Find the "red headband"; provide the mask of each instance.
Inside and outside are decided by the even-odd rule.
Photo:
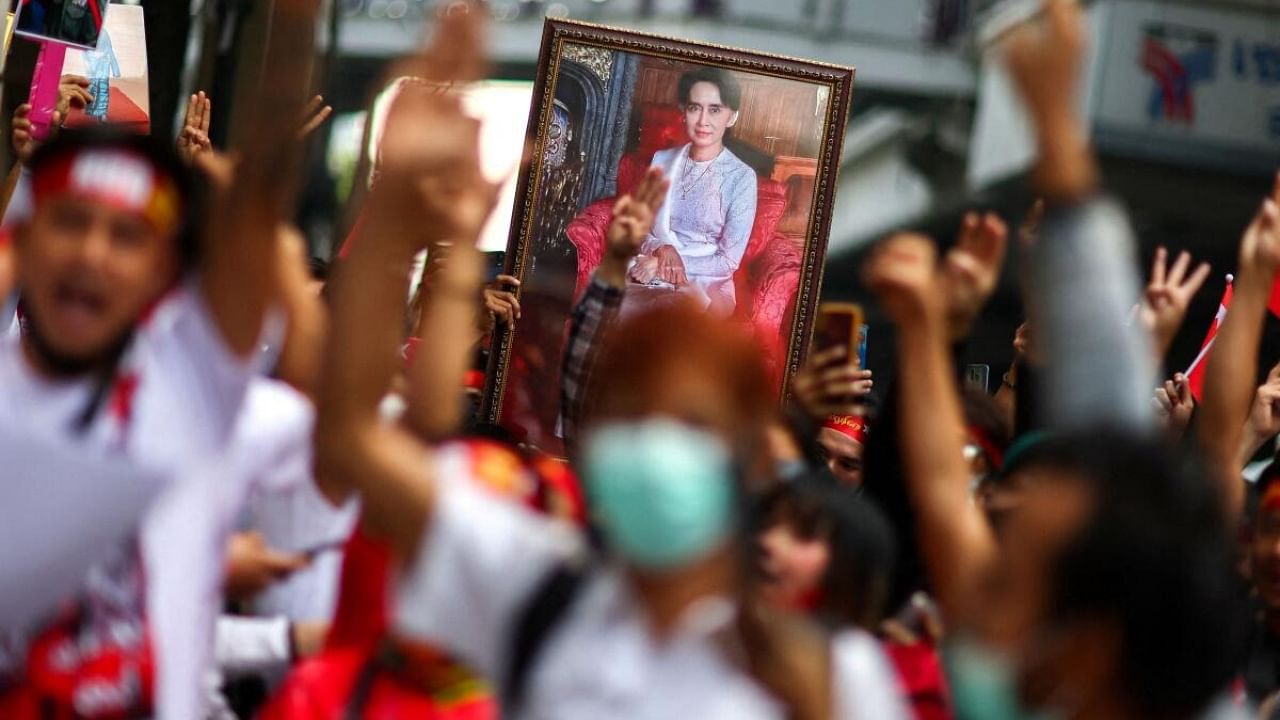
[[[177,232],[181,202],[174,182],[156,169],[151,161],[135,152],[117,149],[95,149],[68,153],[52,160],[37,171],[33,179],[33,192],[36,205],[58,196],[72,195],[105,204],[119,210],[140,216],[162,234]]]
[[[861,444],[865,444],[868,431],[868,427],[864,419],[856,416],[842,415],[836,415],[828,418],[823,427],[833,430],[842,434]]]
[[[993,470],[998,471],[1003,467],[1004,461],[1004,454],[983,429],[976,425],[971,425],[968,429],[971,439],[979,446],[986,457]]]

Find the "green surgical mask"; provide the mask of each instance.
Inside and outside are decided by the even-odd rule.
[[[1024,708],[1018,698],[1013,667],[1009,659],[984,647],[970,639],[962,638],[949,642],[944,652],[944,660],[952,697],[953,708],[956,720],[1057,720],[1058,715],[1049,711],[1029,711]]]
[[[585,441],[583,457],[584,476],[592,507],[610,547],[625,560],[642,570],[668,570],[682,567],[710,553],[729,537],[735,524],[735,480],[732,457],[725,443],[717,436],[670,419],[660,418],[609,424],[591,433]]]

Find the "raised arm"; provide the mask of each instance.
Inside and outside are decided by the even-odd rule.
[[[1189,274],[1191,256],[1186,252],[1181,252],[1171,266],[1167,265],[1167,250],[1162,246],[1157,249],[1151,273],[1139,310],[1139,319],[1152,335],[1154,357],[1158,363],[1163,361],[1185,317],[1191,301],[1209,276],[1211,266],[1202,262]]]
[[[1044,419],[1051,428],[1081,427],[1106,422],[1144,429],[1152,425],[1150,390],[1155,379],[1148,334],[1127,321],[1139,293],[1131,232],[1125,214],[1114,204],[1098,198],[1098,171],[1080,115],[1077,95],[1085,53],[1086,34],[1081,11],[1074,0],[1048,0],[1043,28],[1024,27],[1009,39],[1008,64],[1032,119],[1040,153],[1034,174],[1035,187],[1046,203],[1040,240],[1033,247],[1027,304],[1048,365],[1044,379]]]
[[[1218,332],[1207,363],[1198,430],[1199,439],[1222,484],[1225,506],[1233,518],[1243,512],[1245,491],[1237,461],[1255,389],[1258,367],[1258,354],[1269,295],[1280,264],[1280,179],[1278,177],[1270,195],[1264,202],[1245,233],[1241,243],[1231,306]]]
[[[936,252],[929,238],[906,234],[890,238],[873,255],[866,270],[866,279],[897,326],[899,440],[908,490],[918,523],[920,548],[942,608],[950,622],[967,622],[975,610],[972,604],[977,586],[997,558],[997,547],[989,526],[969,496],[969,474],[963,454],[966,432],[951,356],[948,310],[936,264]]]
[[[294,226],[284,225],[278,230],[277,247],[279,254],[277,262],[279,301],[286,315],[287,329],[277,368],[277,376],[299,391],[314,399],[320,371],[320,365],[328,323],[327,312],[322,299],[313,289],[307,263],[307,247],[305,239]]]
[[[665,198],[669,186],[660,169],[651,168],[633,192],[618,199],[613,208],[611,222],[606,232],[604,257],[594,273],[593,280],[572,312],[568,341],[562,362],[561,417],[566,443],[572,453],[577,439],[577,428],[587,397],[594,358],[601,338],[613,320],[622,301],[630,262],[637,254],[653,226],[654,219]]]
[[[287,215],[295,194],[296,169],[301,147],[295,141],[295,120],[306,99],[300,79],[309,75],[318,0],[277,0],[273,6],[273,18],[259,86],[264,88],[253,108],[252,132],[240,149],[234,180],[227,190],[218,193],[204,235],[205,256],[200,280],[202,293],[212,316],[231,351],[246,357],[257,347],[264,313],[275,294],[277,258],[276,229]]]
[[[1240,450],[1235,467],[1243,469],[1247,465],[1255,454],[1269,441],[1273,440],[1280,431],[1280,363],[1271,368],[1264,383],[1257,388],[1248,420],[1244,428]]]
[[[473,313],[481,282],[479,263],[466,261],[496,193],[484,179],[479,166],[479,123],[464,115],[458,95],[408,91],[398,99],[390,114],[382,142],[386,160],[379,182],[370,196],[360,235],[334,282],[332,325],[320,390],[316,437],[317,472],[330,498],[358,490],[362,496],[365,519],[375,533],[387,537],[403,556],[411,556],[434,507],[435,494],[429,450],[403,429],[380,423],[376,410],[398,366],[404,307],[413,257],[432,240],[453,239],[460,250],[449,262],[451,288],[439,300],[462,306],[451,311]],[[433,44],[403,73],[436,80],[468,82],[482,74],[482,11],[474,4],[469,12],[445,13],[438,19]],[[443,337],[424,339],[430,352],[448,356],[435,366],[441,374],[455,366],[456,340]],[[456,389],[462,377],[437,378],[438,387]]]

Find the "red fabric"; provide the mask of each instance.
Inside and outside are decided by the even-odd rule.
[[[346,546],[340,580],[339,595],[334,615],[334,620],[325,644],[326,650],[353,647],[369,653],[389,627],[390,599],[387,588],[387,580],[392,574],[392,559],[390,549],[385,543],[369,538],[358,526]]]
[[[1268,304],[1268,308],[1271,313],[1280,317],[1280,276],[1279,274],[1273,283]],[[0,240],[0,246],[3,246],[3,240]]]
[[[865,444],[867,435],[867,425],[864,418],[847,415],[836,415],[828,417],[823,427],[840,433],[861,444]]]
[[[299,664],[290,675],[284,686],[258,716],[262,720],[347,720],[348,705],[356,683],[369,660],[369,653],[353,648],[341,648]],[[365,720],[402,720],[406,718],[422,718],[426,720],[497,720],[499,716],[496,702],[489,698],[466,700],[444,707],[439,700],[417,689],[406,685],[389,676],[380,675],[374,680],[360,719]]]
[[[394,569],[390,549],[385,543],[368,537],[358,527],[346,547],[338,605],[324,652],[297,665],[259,716],[262,720],[346,720],[348,707],[356,683],[377,652],[389,629],[390,599],[387,588]],[[412,671],[436,688],[438,693],[408,683],[390,672],[378,671],[360,718],[364,720],[399,720],[403,718],[427,718],[433,720],[499,720],[498,706],[483,686],[446,658],[427,649],[415,648]]]
[[[365,211],[363,207],[357,216],[349,233],[339,248],[337,255],[339,260],[345,260],[351,251],[355,239],[359,234],[365,221]]]
[[[109,100],[107,121],[114,126],[122,126],[133,132],[146,135],[150,134],[151,127],[149,115],[121,90],[111,85],[109,89]],[[96,126],[100,123],[97,119],[88,115],[80,108],[71,108],[63,127],[77,129]],[[90,7],[97,7],[91,2]]]
[[[780,387],[785,372],[791,321],[802,268],[802,254],[787,237],[778,234],[777,228],[788,206],[787,186],[768,178],[759,177],[756,221],[735,280],[737,303],[735,317],[751,324],[762,350],[771,381]],[[637,149],[621,158],[617,176],[618,194],[625,194],[634,188],[643,176],[657,151],[688,142],[680,110],[671,106],[648,104],[641,109],[641,123]],[[593,203],[580,213],[566,229],[566,235],[577,250],[578,267],[574,298],[580,297],[603,256],[604,240],[615,198],[606,198]]]
[[[1229,278],[1215,318],[1204,340],[1200,351],[1185,373],[1190,387],[1190,392],[1197,403],[1201,402],[1207,364],[1217,334],[1231,304],[1233,295],[1233,285]]]
[[[465,668],[431,648],[400,641],[389,635],[391,606],[388,584],[396,568],[388,544],[367,536],[358,526],[346,547],[335,619],[321,655],[298,664],[259,716],[263,720],[345,720],[356,683],[390,636],[408,660],[403,671],[378,670],[360,718],[364,720],[397,720],[422,717],[427,720],[499,720],[499,708],[488,687]],[[486,440],[469,440],[471,473],[485,488],[551,515],[585,522],[585,505],[577,479],[567,465],[542,456],[529,462],[505,446]],[[0,717],[10,717],[4,705],[0,705]]]
[[[940,654],[934,646],[924,642],[909,645],[886,642],[883,646],[894,666],[917,720],[950,720],[953,716]]]
[[[148,637],[134,646],[120,645],[107,640],[102,647],[87,650],[78,640],[78,617],[69,613],[65,619],[40,633],[30,647],[20,679],[0,693],[0,717],[9,720],[117,720],[150,715],[150,702],[154,695],[155,667]],[[77,712],[76,698],[87,695],[98,697],[99,703],[85,714]]]

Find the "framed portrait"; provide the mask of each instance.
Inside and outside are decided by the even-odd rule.
[[[561,368],[571,314],[604,254],[604,238],[616,199],[632,190],[650,167],[661,167],[671,187],[640,257],[677,251],[686,272],[679,286],[638,273],[628,282],[620,318],[669,302],[691,300],[749,330],[757,340],[780,402],[807,352],[822,275],[854,69],[655,36],[566,20],[550,19],[546,21],[506,259],[506,272],[519,278],[522,318],[513,327],[494,330],[482,418],[551,453],[564,454],[561,414]]]
[[[17,34],[38,40],[57,42],[90,50],[95,50],[104,27],[109,4],[108,0],[19,0],[16,30]]]

